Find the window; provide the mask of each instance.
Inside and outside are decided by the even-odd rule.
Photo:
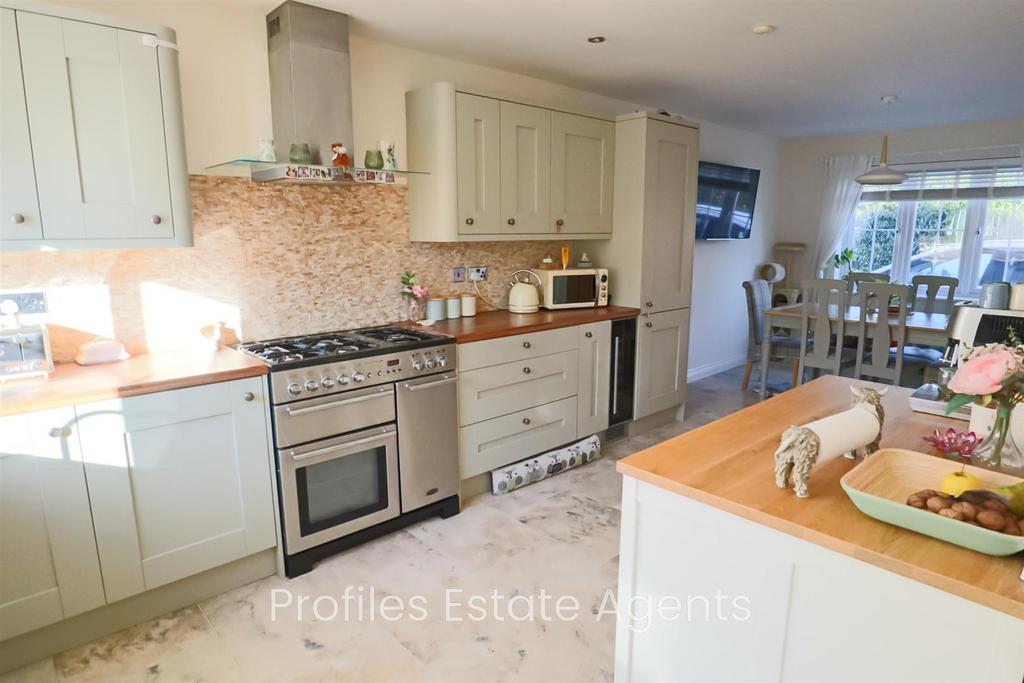
[[[982,284],[995,281],[1024,282],[1024,167],[999,168],[923,170],[911,172],[906,182],[898,186],[866,187],[844,245],[854,251],[853,270],[888,274],[892,281],[909,283],[915,275],[938,275],[956,277],[960,280],[957,296],[976,297]]]

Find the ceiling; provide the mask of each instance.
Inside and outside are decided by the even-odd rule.
[[[315,4],[351,14],[358,35],[541,78],[652,107],[754,131],[787,136],[875,130],[1024,116],[1024,0],[311,0]],[[755,24],[777,25],[775,33],[759,38],[750,31]],[[880,102],[881,94],[897,93],[899,101],[889,109]],[[606,43],[592,46],[585,39],[592,35],[606,35]]]

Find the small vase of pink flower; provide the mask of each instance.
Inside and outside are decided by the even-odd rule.
[[[976,447],[972,458],[976,463],[1002,469],[1018,469],[1024,466],[1024,454],[1013,433],[1012,420],[1016,406],[1024,400],[1024,345],[1012,334],[1009,344],[990,344],[973,349],[949,381],[948,389],[955,394],[947,405],[947,415],[967,404],[972,404],[972,412],[976,409],[994,411],[991,430],[980,444]]]
[[[401,286],[400,294],[407,303],[406,319],[412,321],[417,322],[422,319],[422,301],[426,298],[428,291],[425,287],[417,283],[417,276],[413,273],[409,271],[405,271],[401,278]]]

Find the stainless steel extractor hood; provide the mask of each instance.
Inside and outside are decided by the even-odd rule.
[[[347,15],[288,0],[266,16],[267,26],[273,130],[277,160],[287,162],[292,143],[308,143],[311,151],[311,163],[329,165],[331,160],[331,145],[336,142],[343,142],[354,159],[351,90],[351,72]]]

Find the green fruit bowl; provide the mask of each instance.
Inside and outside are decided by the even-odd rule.
[[[912,494],[925,489],[940,490],[943,476],[957,470],[958,464],[935,456],[904,449],[881,449],[844,475],[839,483],[857,508],[865,514],[876,519],[988,555],[1005,556],[1024,551],[1024,538],[990,530],[907,505],[905,500]],[[1012,476],[967,465],[965,470],[977,477],[985,490],[1016,484],[1021,480]]]

